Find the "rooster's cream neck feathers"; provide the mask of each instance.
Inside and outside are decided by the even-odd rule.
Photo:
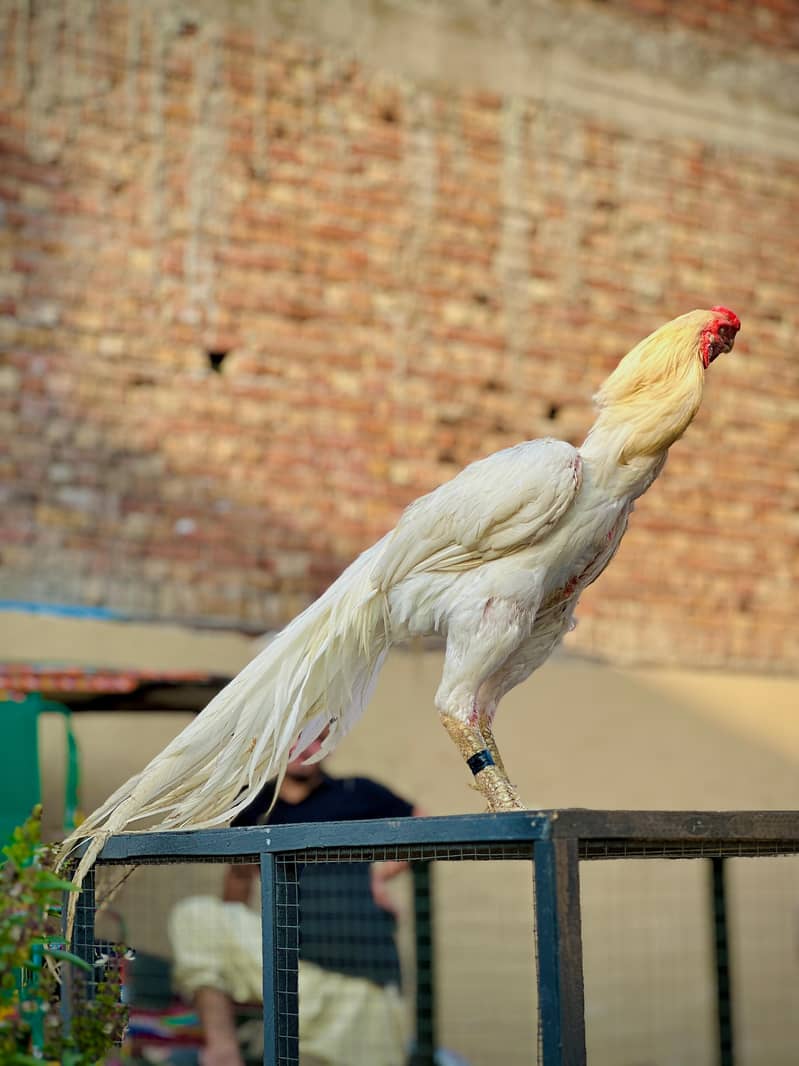
[[[681,437],[697,413],[702,399],[705,372],[698,354],[699,335],[707,319],[707,312],[693,311],[666,324],[641,341],[625,356],[599,389],[594,398],[599,411],[597,418],[580,450],[583,457],[597,463],[608,478],[615,468],[631,466],[641,470],[661,465],[670,446]]]

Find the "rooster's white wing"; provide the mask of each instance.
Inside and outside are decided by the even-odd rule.
[[[550,438],[520,443],[469,465],[451,480],[407,507],[393,531],[387,535],[371,575],[375,587],[384,592],[413,572],[467,570],[541,541],[561,520],[576,498],[581,482],[581,461],[578,451],[568,443]]]

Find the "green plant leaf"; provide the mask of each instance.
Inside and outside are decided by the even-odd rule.
[[[43,947],[43,953],[56,960],[70,963],[76,965],[90,973],[93,972],[93,967],[83,959],[71,952],[59,949],[48,947]]]
[[[57,890],[74,892],[78,890],[77,886],[70,881],[65,880],[48,870],[40,870],[37,874],[36,880],[33,887],[35,891],[46,891]]]

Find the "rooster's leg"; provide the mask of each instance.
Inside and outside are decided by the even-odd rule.
[[[493,679],[504,677],[504,666],[519,650],[529,635],[529,621],[517,601],[492,595],[481,606],[469,603],[464,610],[450,617],[443,674],[436,696],[436,704],[445,727],[474,775],[475,784],[486,800],[490,811],[524,809],[518,794],[507,778],[490,726],[498,700]],[[487,724],[487,736],[481,729]]]
[[[515,786],[510,781],[500,752],[492,731],[492,725],[493,715],[481,714],[479,718],[481,735],[483,736],[486,746],[494,761],[496,767],[505,782],[509,799],[501,809],[526,809]]]
[[[502,758],[492,731],[492,726],[493,716],[485,712],[481,712],[479,716],[479,727],[487,748],[491,754],[498,769],[508,782],[509,780]]]
[[[490,812],[524,809],[517,791],[508,781],[493,736],[489,733],[491,746],[478,728],[467,723],[453,715],[442,713],[441,720],[448,733],[458,748],[467,764],[474,774],[475,784],[487,802]]]

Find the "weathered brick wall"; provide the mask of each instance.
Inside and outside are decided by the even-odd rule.
[[[799,5],[793,0],[700,0],[600,0],[606,7],[614,9],[626,17],[649,24],[659,25],[665,29],[684,28],[697,35],[709,34],[719,45],[733,50],[743,41],[752,41],[773,50],[790,52],[799,49]],[[595,0],[581,0],[590,5]]]
[[[790,129],[797,118],[784,79],[764,103],[778,44],[766,36],[742,58],[753,106],[771,108],[766,125],[748,119],[739,138],[713,112],[680,135],[673,108],[651,103],[651,129],[632,129],[623,103],[593,108],[592,93],[567,76],[567,94],[447,81],[449,54],[444,50],[437,84],[409,75],[400,38],[396,64],[345,51],[322,23],[316,35],[264,18],[264,5],[231,4],[226,22],[213,4],[71,3],[3,6],[0,276],[0,412],[4,449],[0,597],[100,604],[133,614],[272,627],[282,623],[393,522],[406,502],[453,475],[465,462],[522,438],[554,434],[579,443],[591,421],[590,395],[621,354],[659,322],[693,307],[727,303],[745,322],[736,351],[713,365],[702,413],[637,512],[617,560],[583,600],[574,645],[615,659],[788,668],[795,666],[799,401],[795,352],[798,167],[790,142],[765,128]],[[616,1],[602,26],[657,45],[646,4]],[[605,18],[604,4],[548,4],[556,18]],[[456,53],[470,42],[438,23],[434,32]],[[680,33],[690,32],[687,2],[674,14]],[[778,20],[786,5],[757,5]],[[696,49],[714,46],[699,26]],[[208,353],[228,353],[215,372]]]

